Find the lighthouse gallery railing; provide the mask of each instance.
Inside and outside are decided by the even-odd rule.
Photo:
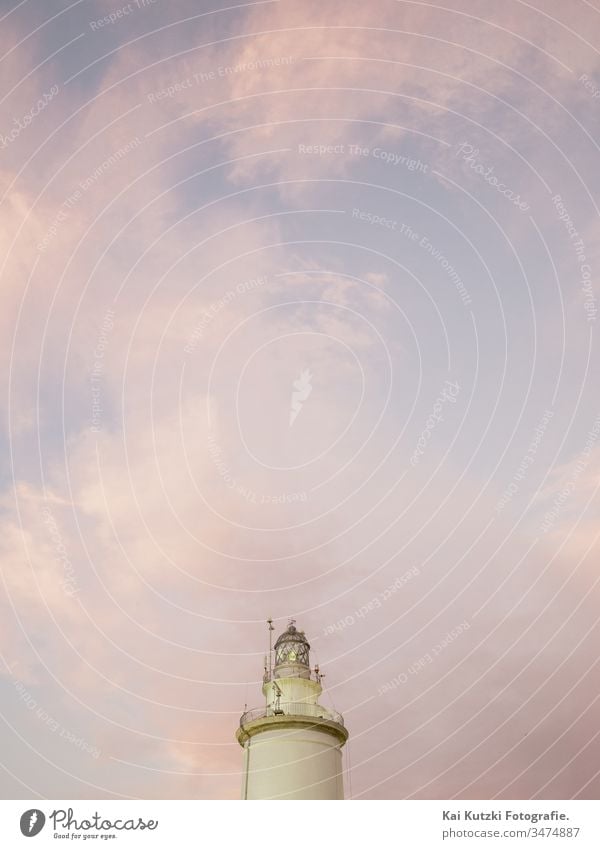
[[[342,715],[337,711],[325,708],[319,704],[301,703],[283,703],[278,709],[273,706],[252,709],[244,713],[240,718],[240,725],[242,726],[257,719],[265,717],[282,715],[305,716],[324,719],[335,722],[344,726],[344,721]]]

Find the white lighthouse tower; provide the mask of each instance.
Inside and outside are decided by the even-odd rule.
[[[322,690],[319,667],[311,671],[309,657],[310,646],[303,632],[297,629],[293,619],[275,643],[275,662],[273,666],[271,649],[265,667],[262,689],[266,705],[242,714],[236,738],[245,751],[241,799],[343,799],[342,748],[348,737],[342,715],[317,703]],[[269,630],[274,630],[270,619]]]

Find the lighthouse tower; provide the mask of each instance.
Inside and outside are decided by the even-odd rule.
[[[287,628],[278,638],[274,646],[275,662],[273,666],[271,649],[265,667],[262,691],[265,698],[265,706],[243,713],[235,736],[244,750],[242,799],[343,799],[342,755],[341,750],[348,737],[342,715],[317,703],[322,691],[320,668],[311,669],[309,658],[310,645],[303,632],[297,629],[292,619]],[[274,630],[269,619],[269,630]]]

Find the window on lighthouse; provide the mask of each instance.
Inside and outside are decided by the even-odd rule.
[[[298,643],[287,642],[277,648],[276,659],[276,664],[295,663],[309,665],[308,648],[305,644]]]

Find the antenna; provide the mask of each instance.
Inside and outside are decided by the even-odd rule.
[[[272,677],[272,634],[274,630],[273,622],[272,618],[268,617],[267,621],[269,633],[269,658],[268,669],[269,681]]]
[[[280,715],[285,712],[281,709],[281,705],[280,703],[283,693],[278,685],[274,679],[272,683],[276,695],[275,700],[273,712],[276,715]]]

